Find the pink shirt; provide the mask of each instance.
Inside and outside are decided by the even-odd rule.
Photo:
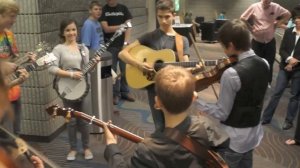
[[[241,16],[241,19],[245,20],[252,19],[254,24],[253,27],[252,34],[254,39],[259,42],[263,43],[267,43],[271,41],[274,37],[275,29],[276,18],[290,12],[286,9],[280,6],[279,4],[271,2],[269,8],[265,9],[263,7],[262,2],[252,4]]]

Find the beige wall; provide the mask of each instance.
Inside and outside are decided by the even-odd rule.
[[[185,9],[182,10],[188,11],[191,10],[193,14],[193,17],[198,16],[204,16],[206,21],[209,21],[214,19],[216,15],[216,13],[218,13],[223,10],[226,12],[226,17],[230,19],[239,18],[239,17],[251,4],[260,1],[258,0],[182,0],[185,4]],[[298,0],[274,0],[274,2],[278,3],[288,9],[292,9],[296,4],[300,3],[300,1]]]

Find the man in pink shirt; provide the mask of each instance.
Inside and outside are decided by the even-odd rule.
[[[253,36],[252,43],[252,47],[256,54],[261,57],[266,59],[270,66],[270,77],[269,82],[273,81],[272,80],[273,63],[275,58],[276,50],[276,42],[274,37],[275,31],[277,27],[285,29],[287,28],[285,24],[289,19],[291,15],[289,11],[278,4],[273,2],[270,0],[260,0],[262,1],[253,4],[241,15],[241,19],[249,23],[250,30]]]

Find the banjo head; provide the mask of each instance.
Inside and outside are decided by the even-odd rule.
[[[87,95],[89,89],[89,85],[87,83],[86,79],[78,80],[76,80],[68,78],[61,78],[58,82],[57,87],[57,91],[60,97],[65,100],[72,101],[79,101]]]

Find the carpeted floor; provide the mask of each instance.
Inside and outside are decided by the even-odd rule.
[[[293,128],[287,131],[283,131],[281,128],[286,111],[289,95],[289,89],[287,88],[280,102],[273,120],[271,124],[264,126],[264,137],[262,143],[254,150],[254,168],[270,167],[275,168],[300,168],[300,146],[288,146],[283,143],[288,138],[293,137],[295,129]],[[91,148],[94,154],[94,159],[90,161],[84,161],[82,153],[79,153],[76,161],[71,162],[67,162],[65,158],[69,148],[66,131],[65,131],[50,143],[30,143],[62,168],[68,168],[103,168],[107,168],[106,162],[103,157],[104,144],[102,135],[91,135]],[[134,103],[122,101],[120,104],[114,107],[118,112],[112,115],[113,123],[123,128],[143,137],[146,136],[152,132],[154,128],[147,101],[146,90],[131,90],[136,100]],[[202,55],[207,59],[215,59],[220,58],[224,55],[218,43],[197,43],[197,47]],[[131,155],[135,147],[135,144],[122,138],[118,139],[120,147],[127,158]],[[199,97],[210,102],[215,102],[216,98],[211,87],[199,92]],[[275,63],[274,68],[274,78],[271,89],[268,89],[265,100],[265,104],[268,103],[270,95],[273,90],[278,70],[278,64]],[[191,48],[191,60],[198,60],[196,56],[193,48]],[[219,84],[214,84],[217,94],[219,90]]]

